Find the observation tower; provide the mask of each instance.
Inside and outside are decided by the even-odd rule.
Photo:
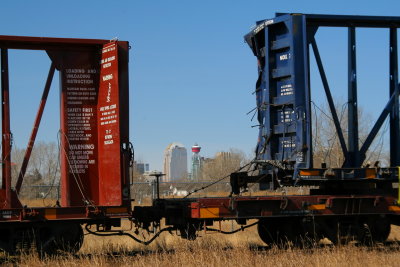
[[[192,146],[192,153],[193,151],[192,158],[192,163],[191,170],[192,176],[191,174],[192,180],[198,180],[201,166],[201,158],[199,154],[201,149],[201,148],[197,143]]]

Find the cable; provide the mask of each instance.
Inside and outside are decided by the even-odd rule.
[[[315,107],[324,115],[330,120],[332,121],[334,120],[319,107],[318,106],[314,101],[311,101],[311,102],[314,106]],[[346,102],[345,104],[347,104]]]
[[[311,102],[313,103],[314,110],[315,122],[315,127],[313,127],[313,128],[315,132],[315,138],[313,138],[314,142],[313,147],[313,156],[314,154],[317,143],[318,137],[318,133],[317,129],[318,125],[318,116],[316,110],[315,104],[312,100]]]
[[[152,243],[160,234],[166,231],[178,230],[174,227],[167,227],[162,229],[155,234],[152,238],[147,241],[141,240],[133,235],[122,231],[118,231],[113,233],[106,233],[102,234],[98,232],[94,231],[90,231],[88,223],[85,227],[86,231],[90,234],[92,234],[98,236],[127,236],[131,238],[137,242],[144,245],[148,245]],[[204,229],[207,231],[213,232],[217,232],[223,234],[233,234],[251,227],[256,225],[260,222],[256,222],[249,225],[243,226],[235,230],[231,231],[223,231],[218,229],[205,227],[207,228]]]
[[[337,134],[335,130],[332,138],[328,139],[329,140],[333,140],[330,145],[329,148],[326,153],[324,158],[324,162],[326,162],[326,158],[327,158],[329,154],[329,160],[335,142],[337,137]],[[339,120],[339,127],[341,127],[341,124],[343,117],[346,105],[349,103],[347,102],[342,105],[342,107],[341,114]],[[323,114],[327,116],[318,106],[316,106]],[[329,117],[328,117],[332,122],[333,120],[333,119]],[[315,102],[314,105],[316,105]]]
[[[250,111],[245,114],[248,115],[252,112],[258,110],[258,107],[254,107],[254,108],[250,110]]]
[[[161,230],[154,235],[151,239],[147,241],[141,240],[138,238],[129,233],[124,232],[122,231],[118,231],[114,233],[107,233],[101,234],[97,232],[92,231],[89,229],[89,225],[87,224],[85,227],[86,231],[91,234],[98,236],[127,236],[131,238],[137,242],[144,245],[148,245],[154,241],[162,232],[176,230],[176,228],[174,227],[169,227],[161,229]]]
[[[248,192],[252,193],[251,192],[250,190],[254,188],[254,186],[264,179],[264,178],[268,177],[268,174],[263,174],[265,175],[261,175],[261,177],[254,182],[252,183],[253,184],[247,187],[248,191]],[[282,186],[279,182],[279,186],[282,187]]]
[[[187,198],[188,196],[193,195],[192,194],[205,189],[225,179],[229,177],[230,177],[231,174],[229,174],[225,176],[207,185],[200,188],[198,188],[190,192],[185,196],[182,198]],[[250,162],[241,167],[237,170],[232,173],[234,173],[238,172],[247,166],[251,165],[253,162],[254,161],[250,161]]]
[[[6,155],[5,156],[5,157],[1,159],[1,162],[3,165],[6,160],[8,158],[12,156],[13,146],[15,145],[13,139],[13,135],[10,131],[10,150],[8,154]],[[1,145],[0,148],[1,150]],[[10,160],[11,162],[11,157]]]
[[[205,230],[208,231],[216,232],[224,234],[233,234],[237,232],[242,231],[245,229],[249,228],[258,224],[259,223],[258,221],[249,225],[243,226],[235,230],[231,231],[223,231],[218,229],[212,228],[210,228],[206,227]]]
[[[384,135],[387,131],[389,127],[389,119],[386,119],[385,126],[384,125],[383,131],[379,131],[381,132],[379,140],[376,145],[373,151],[370,152],[368,158],[366,160],[367,163],[371,158],[375,152],[380,146],[379,151],[377,158],[377,160],[379,160],[382,152],[384,141]]]
[[[70,162],[69,157],[64,147],[62,147],[66,159],[69,167],[79,190],[86,205],[90,204],[90,205],[94,207],[95,206],[92,202],[92,201],[87,198],[84,193],[84,188],[83,184],[79,175],[79,173],[77,173],[78,179],[76,176]],[[68,137],[60,130],[59,129],[59,133],[62,133],[66,140],[68,145],[68,147],[70,147],[70,143]],[[78,170],[74,159],[73,163],[74,163],[75,170]]]
[[[383,138],[385,133],[387,132],[389,123],[389,120],[387,120],[386,125],[383,132],[382,133],[380,139],[380,143],[381,143],[379,151],[377,158],[377,160],[379,160],[381,156],[382,151],[384,142],[384,138]],[[372,152],[371,155],[372,157]],[[373,152],[375,152],[374,150]]]
[[[283,163],[284,159],[285,151],[285,147],[286,139],[285,141],[286,128],[285,105],[283,105],[281,110],[282,114],[281,117],[282,115],[283,121],[283,126],[282,143],[282,151],[281,160]],[[279,121],[279,118],[278,119]]]
[[[60,145],[59,136],[59,132],[57,132],[57,149],[58,147],[57,156],[57,162],[53,177],[51,185],[49,189],[45,195],[44,195],[42,199],[43,199],[43,203],[44,205],[44,200],[47,198],[54,186],[58,170],[58,169],[60,165]],[[58,198],[57,200],[59,200]]]

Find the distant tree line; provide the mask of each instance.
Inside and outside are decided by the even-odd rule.
[[[59,152],[58,145],[54,142],[48,142],[40,141],[35,143],[25,175],[23,185],[28,186],[41,184],[42,185],[47,185],[58,184],[60,179],[60,173]],[[11,155],[12,167],[12,184],[15,185],[22,165],[26,149],[21,148],[13,146]]]

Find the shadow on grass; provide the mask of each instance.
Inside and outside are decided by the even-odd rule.
[[[300,246],[288,245],[284,246],[284,248],[274,245],[270,246],[264,246],[257,244],[250,244],[248,247],[250,251],[257,252],[264,252],[273,250],[280,251],[290,249],[299,249],[304,251],[308,251],[312,252],[313,250],[320,249],[334,249],[338,247],[354,246],[360,248],[365,248],[372,251],[382,251],[387,252],[396,251],[396,252],[400,251],[400,241],[387,241],[383,243],[376,243],[372,245],[367,245],[359,243],[353,243],[346,245],[335,246],[334,244],[330,243],[322,243],[316,244],[311,247],[304,247]]]
[[[161,248],[159,249],[150,249],[127,251],[110,252],[102,253],[79,253],[74,255],[66,253],[59,254],[49,257],[63,260],[74,259],[92,259],[101,256],[109,260],[117,259],[121,257],[130,257],[147,256],[165,254],[176,254],[176,249],[169,249]],[[343,245],[340,247],[353,246],[363,248],[373,251],[390,252],[400,252],[400,241],[387,241],[383,243],[377,243],[372,246],[367,246],[356,243],[348,245]],[[0,265],[13,265],[18,266],[21,261],[26,257],[33,257],[35,256],[26,254],[20,255],[10,255],[0,252]],[[281,252],[285,250],[276,246],[264,246],[257,244],[249,244],[248,249],[253,252],[258,253],[264,253],[270,251],[274,251]],[[311,252],[316,252],[316,250],[322,248],[333,249],[337,248],[332,244],[318,244],[311,248],[302,249],[291,246],[285,249],[291,249],[295,248]],[[225,246],[221,248],[224,252],[236,249],[232,246]],[[47,256],[43,259],[46,260]]]

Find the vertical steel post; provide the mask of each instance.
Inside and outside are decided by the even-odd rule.
[[[44,89],[41,99],[36,117],[34,123],[29,141],[27,147],[21,168],[16,185],[16,190],[17,194],[19,194],[25,174],[36,138],[39,127],[44,109],[46,104],[47,99],[55,71],[55,66],[53,62],[50,67],[48,75]]]
[[[359,146],[358,141],[359,137],[358,132],[358,119],[357,96],[357,81],[356,58],[356,38],[355,27],[349,27],[348,30],[348,150],[347,165],[350,167],[359,167],[360,163]]]
[[[400,159],[399,155],[400,151],[400,136],[399,113],[399,108],[398,75],[398,56],[397,33],[397,28],[390,28],[390,48],[389,52],[390,60],[390,71],[389,75],[390,79],[390,96],[394,93],[394,102],[390,114],[390,166],[400,166]]]
[[[1,49],[1,89],[2,111],[2,187],[6,192],[6,199],[5,208],[11,208],[11,142],[10,119],[9,94],[9,82],[8,59],[8,49]]]

